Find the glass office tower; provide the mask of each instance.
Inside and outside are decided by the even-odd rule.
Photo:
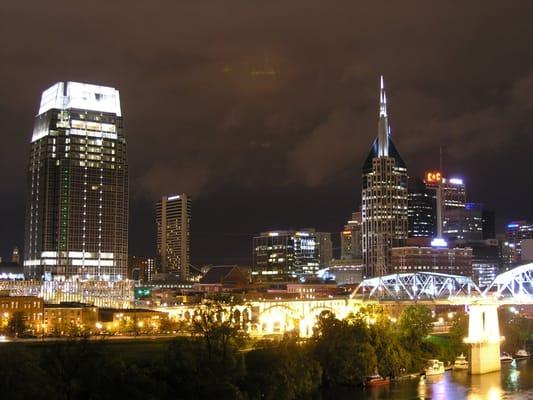
[[[116,281],[126,278],[128,246],[128,167],[119,92],[114,88],[74,82],[59,82],[43,92],[33,131],[28,172],[28,185],[25,236],[24,268],[26,277],[32,279],[61,280],[74,278]]]

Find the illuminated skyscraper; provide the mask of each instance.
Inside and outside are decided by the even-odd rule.
[[[157,241],[159,272],[166,274],[174,274],[178,276],[181,281],[185,281],[189,278],[190,246],[191,201],[190,197],[184,194],[169,196],[163,196],[161,200],[157,202],[156,207]]]
[[[518,221],[513,221],[507,224],[505,233],[504,254],[505,263],[509,265],[517,264],[521,262],[522,245],[522,241],[529,239],[533,239],[533,223],[523,220]]]
[[[381,77],[380,106],[378,129],[378,135],[363,166],[362,193],[362,221],[363,257],[366,277],[381,276],[387,274],[390,263],[390,248],[404,246],[408,233],[408,220],[407,209],[408,197],[407,182],[408,178],[406,166],[390,137],[390,130],[388,122],[386,98],[383,81]]]
[[[252,278],[257,281],[284,281],[307,275],[313,275],[321,268],[326,267],[323,263],[331,261],[331,233],[317,232],[313,229],[303,229],[299,231],[272,231],[264,232],[253,238],[253,255]]]
[[[87,279],[120,280],[125,278],[127,269],[128,241],[128,167],[119,92],[114,88],[74,82],[59,82],[43,92],[33,131],[28,172],[28,190],[25,231],[24,268],[26,276],[35,279],[66,279],[76,277]]]
[[[362,255],[362,249],[361,242],[362,238],[361,229],[362,229],[361,222],[361,212],[353,212],[350,220],[348,221],[340,235],[341,243],[341,260],[354,260],[361,259]]]
[[[466,207],[466,194],[465,185],[463,179],[457,178],[452,178],[448,179],[443,176],[442,172],[431,171],[426,173],[424,181],[428,190],[434,190],[437,194],[440,189],[441,197],[441,202],[437,201],[437,216],[437,225],[439,222],[439,210],[442,217],[442,234],[447,238],[452,239],[456,238],[453,235],[455,228],[450,226],[456,222],[458,214],[463,213]]]
[[[416,178],[409,181],[408,210],[408,236],[411,238],[433,238],[437,233],[437,194],[435,189],[427,187],[425,183],[420,178]]]

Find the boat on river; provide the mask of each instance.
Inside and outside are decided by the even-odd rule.
[[[500,356],[500,361],[502,364],[505,363],[510,363],[514,360],[512,356],[508,353],[504,352],[502,352]]]
[[[430,376],[444,374],[445,370],[443,362],[436,359],[435,359],[428,360],[427,366],[424,369],[424,373],[426,376]]]
[[[465,356],[461,353],[461,355],[456,357],[455,361],[453,365],[453,370],[467,370],[469,365],[468,361],[467,361]]]
[[[530,353],[528,352],[524,349],[520,349],[514,353],[514,358],[518,360],[525,359],[530,357]]]
[[[390,383],[390,379],[382,377],[382,376],[378,374],[374,374],[374,375],[367,376],[363,384],[364,387],[371,387],[387,385]]]

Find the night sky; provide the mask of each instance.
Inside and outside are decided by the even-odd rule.
[[[533,1],[336,1],[290,0],[277,2],[205,0],[148,2],[115,0],[111,1],[4,1],[0,6],[0,202],[0,255],[7,257],[14,245],[23,246],[25,178],[33,122],[42,91],[56,82],[70,80],[113,86],[120,90],[128,147],[130,174],[130,254],[149,255],[155,253],[155,227],[152,204],[163,194],[183,192],[193,195],[192,264],[251,263],[251,237],[262,230],[307,227],[338,233],[352,212],[360,206],[361,166],[377,130],[379,74],[384,74],[389,102],[389,117],[394,142],[406,162],[410,177],[421,176],[424,170],[438,167],[439,143],[444,147],[444,173],[465,178],[469,200],[482,202],[496,212],[500,228],[507,219],[533,217],[532,155],[533,143]]]

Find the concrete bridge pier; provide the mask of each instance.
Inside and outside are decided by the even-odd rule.
[[[464,342],[470,344],[469,357],[469,373],[473,375],[478,375],[501,370],[500,355],[500,345],[501,339],[499,327],[497,308],[497,304],[486,303],[484,304],[473,304],[470,306],[469,321],[469,333]]]

